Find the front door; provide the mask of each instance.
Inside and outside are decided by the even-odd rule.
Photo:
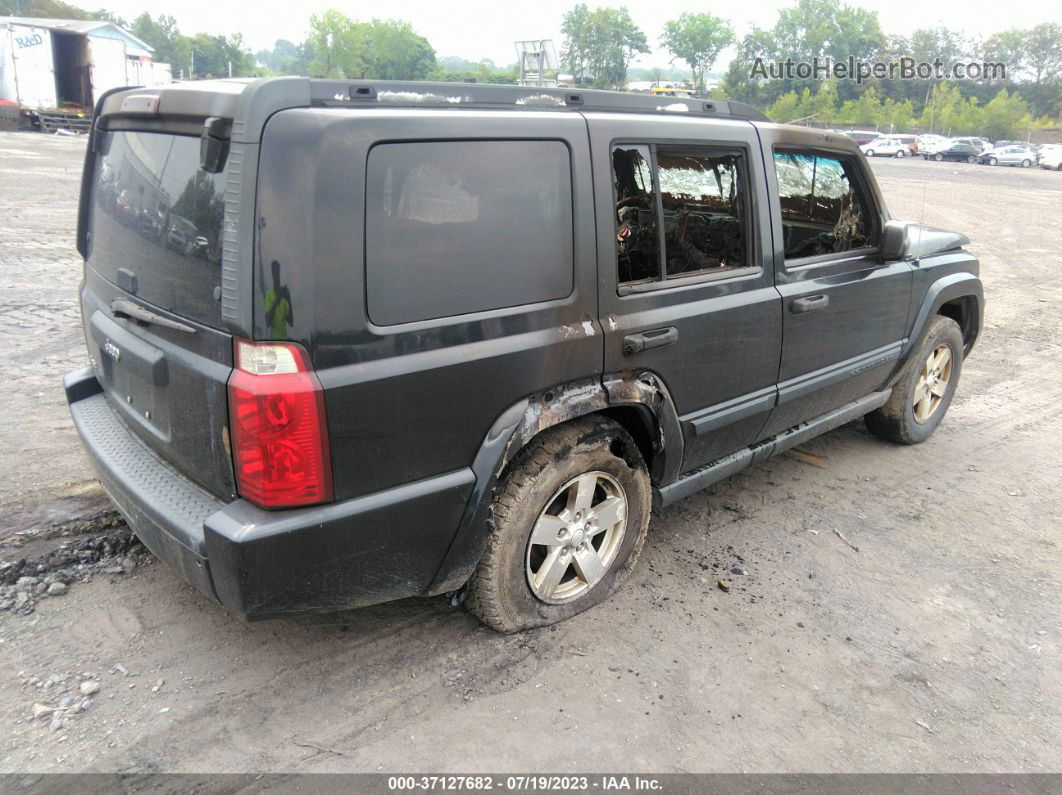
[[[912,282],[912,268],[906,261],[882,262],[877,245],[885,215],[882,202],[866,170],[866,160],[841,148],[828,148],[821,133],[781,131],[782,140],[765,141],[765,160],[774,167],[769,179],[776,237],[776,282],[782,300],[783,344],[778,383],[778,405],[763,433],[770,436],[880,389],[900,354],[906,328]]]
[[[600,321],[605,333],[604,372],[650,371],[666,385],[680,418],[684,439],[683,472],[706,463],[756,441],[775,402],[775,386],[781,343],[781,314],[771,264],[763,255],[771,250],[770,219],[761,195],[765,177],[755,129],[747,122],[669,117],[641,120],[627,115],[588,114],[597,205]]]

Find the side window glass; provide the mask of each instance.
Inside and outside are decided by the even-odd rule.
[[[660,272],[660,252],[655,191],[652,177],[651,158],[648,146],[622,146],[614,149],[612,155],[617,221],[616,237],[619,283],[628,283],[658,278]]]
[[[666,275],[670,278],[719,269],[743,267],[747,264],[744,222],[744,186],[739,170],[739,156],[732,154],[710,154],[692,150],[657,147],[658,179],[662,202],[665,236]]]
[[[739,153],[695,147],[623,145],[615,148],[612,154],[617,226],[616,239],[619,283],[626,284],[742,268],[749,265],[747,206],[747,182],[744,159]],[[665,259],[661,263],[661,243]]]
[[[855,176],[855,166],[849,158],[795,152],[781,151],[775,153],[775,166],[779,188],[784,240],[784,253],[787,260],[844,252],[872,245],[875,228],[868,210],[870,206]]]

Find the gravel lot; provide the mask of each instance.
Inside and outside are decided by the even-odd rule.
[[[873,164],[893,214],[968,232],[981,262],[988,304],[985,328],[947,418],[932,440],[912,449],[883,444],[855,422],[658,513],[637,573],[612,601],[561,626],[503,638],[442,599],[406,601],[335,615],[243,625],[221,613],[163,566],[135,554],[37,605],[30,615],[0,611],[0,771],[823,771],[1059,772],[1062,741],[1062,503],[1059,490],[1062,358],[1062,174],[1043,171],[877,159]],[[94,514],[106,506],[82,456],[62,399],[61,376],[85,360],[75,301],[81,266],[72,241],[83,141],[28,134],[0,134],[0,338],[12,361],[0,449],[7,470],[0,484],[0,557],[9,560],[100,529],[96,522],[45,532],[50,525]],[[721,575],[732,582],[729,594],[716,587]],[[33,714],[67,703],[64,713]]]

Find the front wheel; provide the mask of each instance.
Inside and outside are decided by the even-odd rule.
[[[988,159],[988,161],[989,165],[993,166],[997,166],[998,162],[997,158],[993,157],[992,157]]]
[[[933,159],[938,162],[942,161],[943,159],[943,155],[939,153],[935,154]]]
[[[882,438],[904,444],[914,444],[924,441],[933,433],[947,411],[955,393],[961,370],[964,345],[960,328],[955,320],[936,315],[927,334],[904,368],[887,402],[864,418],[869,431]]]
[[[975,163],[977,158],[973,155],[969,155],[966,159],[967,162],[973,164],[971,163]]]
[[[868,158],[873,157],[874,157],[874,150],[871,149],[866,151],[866,155]]]
[[[487,548],[467,587],[466,607],[488,626],[506,633],[552,624],[571,617],[605,600],[620,587],[631,571],[646,538],[651,504],[650,478],[638,447],[620,425],[599,416],[574,421],[544,432],[517,456],[495,493],[492,509],[493,525]]]
[[[905,155],[904,149],[903,151],[902,149],[897,151],[896,156],[898,158],[903,158]]]

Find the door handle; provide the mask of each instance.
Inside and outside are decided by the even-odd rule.
[[[829,303],[829,295],[817,295],[794,300],[790,305],[791,312],[797,314],[813,311],[825,308]]]
[[[628,335],[623,337],[623,350],[625,354],[630,355],[638,352],[671,344],[678,341],[678,332],[676,327],[667,327]]]

